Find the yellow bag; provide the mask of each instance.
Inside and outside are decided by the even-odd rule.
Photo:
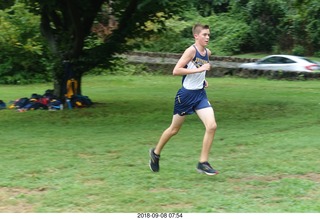
[[[69,79],[66,84],[67,91],[66,96],[66,98],[70,99],[73,96],[77,94],[78,82],[78,81],[72,78],[73,79]]]

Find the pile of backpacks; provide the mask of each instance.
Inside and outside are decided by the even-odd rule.
[[[43,95],[35,94],[37,93],[32,94],[30,98],[26,97],[19,98],[14,101],[9,102],[8,107],[6,104],[3,100],[0,100],[0,109],[15,109],[21,112],[32,110],[39,110],[37,109],[54,111],[57,110],[63,110],[65,106],[65,103],[54,95],[52,90],[46,90],[44,94]],[[92,105],[92,102],[88,96],[78,95],[73,95],[69,98],[66,98],[66,106],[68,109],[77,108],[81,108],[88,107]]]

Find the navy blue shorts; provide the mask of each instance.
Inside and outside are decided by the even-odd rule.
[[[197,90],[188,90],[182,87],[183,88],[179,89],[176,95],[175,99],[174,110],[173,115],[178,114],[181,116],[193,114],[197,110],[209,107],[212,107],[209,101],[208,100],[207,95],[205,89]]]

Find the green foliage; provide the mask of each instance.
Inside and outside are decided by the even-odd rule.
[[[18,3],[10,8],[4,10],[0,10],[0,45],[1,49],[0,56],[0,83],[19,84],[49,81],[51,78],[49,74],[50,66],[46,56],[45,47],[40,34],[39,25],[39,17],[29,12],[27,7],[23,3]]]
[[[305,51],[304,47],[300,45],[296,45],[292,50],[292,54],[294,55],[301,56],[305,56]]]
[[[286,6],[283,1],[279,0],[275,1],[252,0],[247,3],[246,9],[248,20],[247,22],[250,26],[250,30],[251,46],[252,50],[257,51],[271,51],[274,44],[276,44],[277,36],[278,31],[279,33],[278,25],[280,24],[281,20],[285,15]]]
[[[304,10],[306,10],[305,16],[306,24],[307,40],[302,44],[305,48],[309,50],[309,55],[310,53],[312,54],[317,51],[320,51],[320,31],[319,33],[320,27],[320,2],[315,0],[313,0],[308,2],[308,7],[304,6],[303,7]]]
[[[206,22],[211,25],[211,42],[209,47],[213,53],[217,55],[232,55],[242,52],[247,48],[242,48],[248,40],[250,28],[245,22],[237,17],[233,17],[229,15],[223,14],[225,15],[214,16],[208,17]]]
[[[140,44],[140,51],[161,52],[167,52],[180,53],[188,46],[195,41],[193,39],[191,29],[193,24],[189,21],[182,21],[180,17],[176,16],[165,22],[166,27],[166,31],[164,32],[152,35],[148,40],[141,38],[136,38],[128,43],[131,44]]]
[[[211,43],[208,47],[217,55],[234,55],[239,53],[256,52],[269,52],[306,55],[319,54],[320,46],[320,24],[319,20],[320,8],[320,3],[314,0],[310,1],[301,1],[304,3],[293,2],[289,2],[282,0],[270,1],[258,0],[225,1],[206,1],[204,5],[198,7],[199,2],[194,2],[194,7],[177,16],[169,21],[166,21],[167,29],[166,33],[159,33],[155,35],[147,41],[140,39],[138,43],[144,45],[142,50],[149,51],[176,52],[182,52],[192,41],[190,29],[193,24],[199,22],[208,23],[211,27]]]
[[[147,22],[148,29],[155,34],[151,34],[149,38],[135,37],[129,40],[127,44],[131,45],[141,51],[177,53],[181,53],[185,48],[194,42],[192,34],[191,29],[195,21],[194,17],[198,16],[201,17],[199,14],[192,12],[192,10],[185,10],[182,14],[173,16],[172,18],[164,20],[165,31],[157,31],[160,26],[155,22]]]
[[[288,1],[279,0],[275,1],[249,1],[245,4],[242,4],[242,8],[246,13],[241,12],[251,28],[250,38],[253,45],[250,49],[252,51],[269,51],[285,53],[309,55],[317,53],[320,49],[320,36],[319,31],[320,25],[319,21],[320,7],[320,2],[315,0],[307,1]]]
[[[221,55],[230,55],[240,53],[248,39],[250,28],[244,21],[238,18],[227,14],[213,15],[209,17],[204,17],[190,10],[185,12],[181,17],[177,16],[171,19],[166,21],[167,32],[166,32],[155,35],[147,41],[135,39],[134,43],[140,43],[144,45],[141,50],[145,51],[182,53],[186,48],[194,42],[191,29],[194,24],[199,22],[209,25],[211,30],[210,40],[211,42],[208,47],[214,54]],[[181,20],[183,16],[185,20]]]

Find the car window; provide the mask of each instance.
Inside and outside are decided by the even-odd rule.
[[[270,57],[260,61],[259,63],[262,64],[285,64],[296,63],[296,62],[288,58],[276,56],[272,57]]]
[[[260,61],[260,64],[276,64],[278,61],[278,57],[271,57],[267,58],[263,60]]]
[[[296,62],[288,58],[283,57],[282,56],[280,60],[281,64],[287,64],[296,63]]]

